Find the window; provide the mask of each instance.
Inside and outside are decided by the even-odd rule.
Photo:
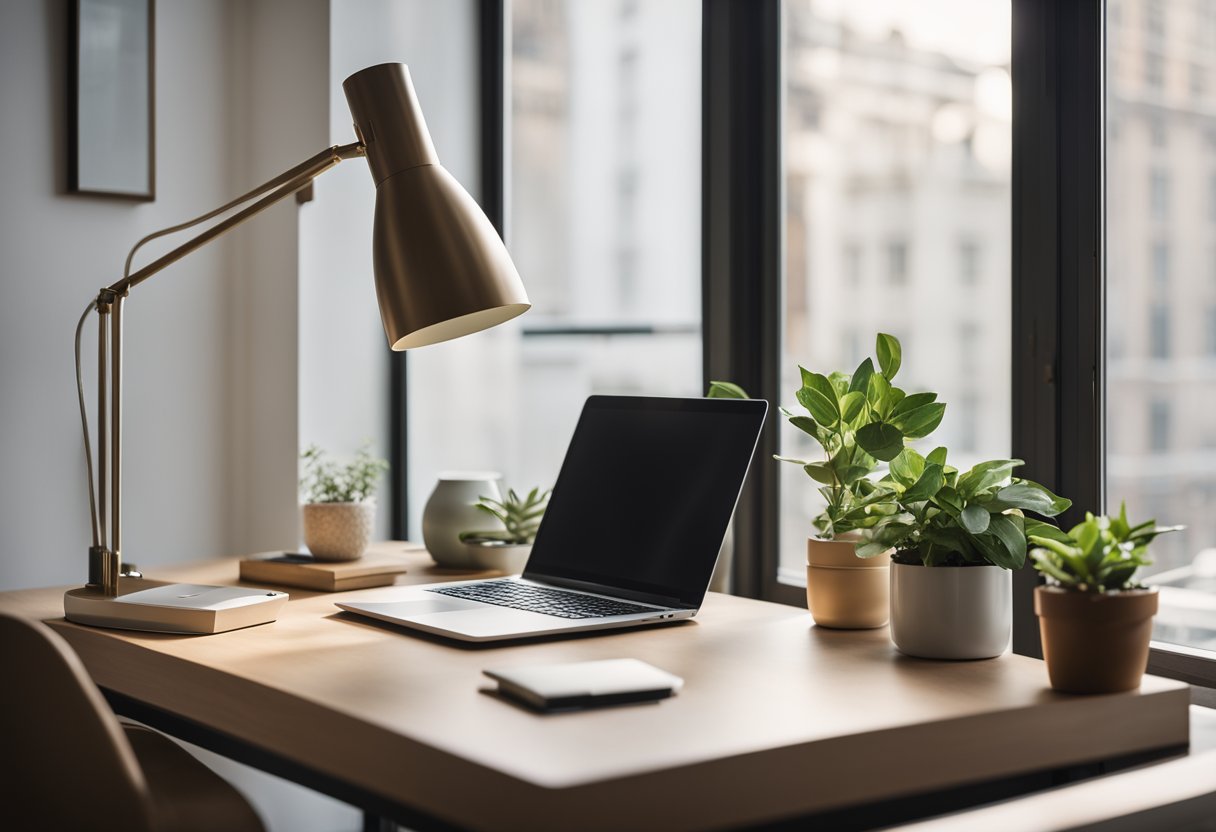
[[[1168,359],[1170,354],[1170,323],[1168,306],[1158,303],[1150,307],[1150,315],[1148,339],[1150,357],[1156,359]]]
[[[1173,177],[1153,160],[1152,150],[1136,142],[1130,130],[1107,136],[1105,265],[1108,285],[1120,287],[1107,304],[1107,339],[1104,370],[1106,393],[1106,510],[1115,512],[1124,500],[1131,518],[1186,525],[1186,531],[1161,537],[1153,545],[1154,565],[1147,570],[1148,581],[1161,586],[1160,609],[1155,622],[1155,639],[1196,648],[1216,649],[1216,505],[1216,460],[1212,448],[1211,411],[1216,402],[1216,377],[1211,368],[1216,349],[1216,286],[1211,277],[1212,253],[1216,244],[1216,178],[1213,174],[1207,111],[1195,97],[1173,97],[1170,107],[1147,111],[1135,82],[1114,69],[1134,42],[1122,22],[1108,15],[1107,109],[1129,124],[1139,119],[1166,134]],[[1149,29],[1211,33],[1212,4],[1152,3],[1145,5]],[[1190,36],[1182,40],[1158,41],[1170,63],[1197,65],[1209,62],[1210,41]],[[1147,218],[1115,195],[1122,182],[1148,181],[1151,210]],[[1138,271],[1133,258],[1137,249],[1151,251],[1151,268]],[[1195,205],[1195,211],[1170,215],[1170,199]],[[1169,241],[1160,238],[1160,221],[1169,219]],[[1196,83],[1192,74],[1192,92],[1202,92]],[[1174,18],[1162,21],[1167,9]]]
[[[1150,173],[1150,201],[1151,217],[1155,220],[1168,220],[1169,196],[1169,184],[1168,175],[1162,169],[1153,169]]]
[[[898,286],[908,283],[908,245],[902,241],[894,241],[887,244],[887,265],[888,283]]]
[[[1011,150],[1010,5],[1007,0],[959,0],[934,4],[931,15],[916,4],[883,2],[826,3],[815,0],[786,0],[783,10],[783,129],[786,236],[778,403],[797,409],[798,367],[851,371],[873,350],[876,331],[892,333],[903,341],[904,364],[898,380],[905,388],[935,389],[948,404],[945,420],[932,439],[957,449],[957,465],[1008,455],[1010,420],[1010,154]],[[815,485],[797,465],[778,467],[779,579],[793,585],[804,581],[805,541],[820,505]],[[820,453],[807,436],[780,421],[780,453],[809,459]],[[873,280],[860,281],[863,261]]]
[[[980,273],[980,244],[972,239],[963,239],[959,245],[959,270],[961,282],[965,285],[974,285],[979,281]]]
[[[1163,288],[1168,284],[1169,270],[1169,249],[1166,243],[1158,241],[1153,244],[1152,251],[1152,269],[1153,281],[1156,287]]]
[[[514,487],[552,486],[584,398],[594,392],[683,396],[701,396],[701,29],[699,0],[648,0],[644,3],[588,3],[575,0],[517,0],[507,4],[506,190],[506,240],[534,307],[516,322],[409,355],[410,529],[417,535],[421,511],[439,472],[451,469],[495,469]]]

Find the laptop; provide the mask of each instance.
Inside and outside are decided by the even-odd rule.
[[[337,606],[348,612],[463,641],[486,642],[586,630],[602,630],[679,621],[695,616],[704,598],[765,419],[767,403],[759,400],[655,398],[595,395],[585,402],[524,571],[520,576],[385,589]]]

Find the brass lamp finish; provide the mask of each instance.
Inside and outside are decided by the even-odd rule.
[[[531,307],[526,291],[498,233],[474,201],[439,163],[406,67],[401,64],[383,64],[367,68],[347,78],[343,85],[377,190],[373,243],[373,258],[377,296],[387,337],[392,350],[404,350],[444,341],[488,328],[520,315]]]
[[[378,190],[373,233],[373,261],[378,302],[390,348],[402,350],[444,341],[481,330],[513,318],[530,308],[527,294],[502,241],[478,205],[439,163],[406,67],[401,64],[381,64],[353,74],[343,84],[354,119],[359,141],[325,150],[223,206],[190,221],[149,235],[136,245],[189,228],[259,198],[133,273],[129,263],[124,278],[101,290],[92,305],[99,317],[98,442],[98,504],[93,520],[93,543],[89,551],[89,587],[108,599],[117,597],[121,567],[121,455],[122,305],[130,289],[273,204],[309,185],[315,177],[346,159],[366,156]]]

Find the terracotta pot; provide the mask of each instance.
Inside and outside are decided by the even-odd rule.
[[[348,561],[360,558],[371,541],[374,529],[375,504],[369,501],[361,503],[310,503],[303,507],[304,534],[305,544],[315,559],[327,561]]]
[[[808,607],[816,623],[821,626],[844,629],[870,629],[884,626],[889,618],[889,559],[886,554],[867,559],[858,558],[854,553],[854,536],[843,536],[831,541],[812,537],[807,540],[807,591]]]
[[[1012,622],[1012,572],[990,565],[960,566],[927,566],[891,563],[891,637],[897,648],[905,654],[923,658],[962,660],[991,658],[1003,653],[1009,644]]]
[[[1139,686],[1147,665],[1153,618],[1158,608],[1158,592],[1156,588],[1107,593],[1089,593],[1070,591],[1056,587],[1039,586],[1035,592],[1035,610],[1039,618],[1042,646],[1051,685],[1056,690],[1073,693],[1110,693],[1131,690]]]

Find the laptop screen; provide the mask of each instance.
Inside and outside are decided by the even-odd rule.
[[[668,599],[696,609],[702,601],[764,421],[768,403],[758,400],[657,398],[593,396],[587,400],[566,455],[524,573],[524,578],[556,578],[593,583]]]

